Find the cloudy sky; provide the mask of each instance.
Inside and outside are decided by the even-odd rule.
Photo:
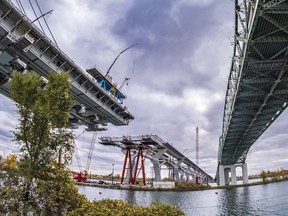
[[[221,134],[224,103],[233,47],[229,44],[233,41],[234,3],[230,0],[223,1],[209,0],[116,0],[55,0],[45,1],[38,0],[44,14],[53,8],[53,13],[46,18],[60,48],[83,69],[95,65],[103,71],[107,70],[120,51],[136,43],[137,45],[120,56],[110,72],[114,82],[120,83],[127,77],[131,78],[127,86],[122,89],[128,95],[125,104],[134,115],[136,119],[127,126],[116,127],[112,125],[108,125],[108,131],[98,133],[98,136],[111,136],[155,134],[170,143],[194,162],[196,156],[195,149],[196,127],[199,126],[200,160],[200,167],[214,177],[216,172],[217,160],[218,140]],[[287,111],[281,116],[251,148],[247,160],[249,174],[255,174],[267,169],[274,170],[280,168],[288,169],[287,150]],[[17,124],[17,118],[13,102],[0,95],[0,153],[6,155],[16,150],[12,140],[12,131]],[[108,174],[114,163],[116,174],[121,172],[124,156],[119,149],[112,147],[104,147],[97,143],[95,149],[90,169],[93,173]],[[82,164],[86,165],[88,151],[92,138],[92,132],[86,132],[76,140]],[[26,10],[31,20],[35,19],[26,2]],[[85,128],[80,128],[74,132],[79,135]],[[146,171],[149,176],[151,163],[147,165]],[[71,167],[75,170],[79,169],[74,161]]]

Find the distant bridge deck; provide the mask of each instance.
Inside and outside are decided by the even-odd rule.
[[[137,149],[138,148],[143,147],[147,149],[147,153],[146,157],[151,160],[153,159],[153,156],[157,154],[161,150],[166,150],[160,158],[161,163],[167,166],[172,166],[178,162],[176,161],[181,161],[180,165],[180,169],[186,170],[191,168],[195,171],[197,171],[204,176],[206,176],[210,182],[214,179],[204,171],[198,166],[189,159],[170,144],[164,141],[156,135],[143,134],[145,135],[135,136],[109,137],[109,136],[100,137],[101,144],[111,146],[115,146],[120,148],[124,150],[128,148],[133,148]]]

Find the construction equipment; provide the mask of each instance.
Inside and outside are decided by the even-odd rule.
[[[123,53],[129,49],[137,45],[138,44],[135,44],[127,48],[120,52],[116,58],[114,60],[110,66],[108,70],[105,75],[105,77],[107,77],[112,67],[122,53]]]
[[[125,84],[128,84],[128,81],[131,79],[126,77],[123,81],[118,88],[119,91],[123,88]]]
[[[198,125],[196,128],[196,165],[199,166],[199,134]],[[199,173],[196,169],[196,184],[199,184],[199,178],[200,180]]]
[[[83,170],[83,167],[80,159],[78,150],[75,143],[75,140],[73,140],[73,143],[75,155],[80,172],[79,170],[79,172],[75,174],[74,179],[78,181],[79,182],[86,182],[91,162],[93,152],[97,137],[97,133],[96,130],[93,134],[92,140],[91,143],[89,150],[88,157],[86,165],[85,170]],[[85,132],[84,130],[81,134],[76,137],[76,138],[83,134]]]
[[[86,171],[88,172],[89,170],[92,157],[93,151],[94,151],[94,147],[96,142],[97,134],[97,132],[94,132],[93,135],[92,140],[89,151],[88,156],[88,157],[85,170]]]

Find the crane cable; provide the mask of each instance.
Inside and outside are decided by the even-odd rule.
[[[135,44],[121,51],[118,55],[114,60],[107,71],[105,75],[106,78],[109,73],[112,67],[122,53],[123,53],[129,49],[137,45],[138,44]]]

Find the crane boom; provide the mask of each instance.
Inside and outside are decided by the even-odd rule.
[[[74,151],[77,162],[80,172],[82,171],[82,166],[79,155],[78,150],[76,146],[75,140],[73,138],[73,143]]]
[[[97,137],[97,133],[96,130],[93,134],[93,135],[89,151],[88,156],[87,162],[85,170],[87,173],[89,170],[91,161],[93,152],[94,151],[94,147],[96,142]]]
[[[105,76],[106,78],[109,73],[112,67],[122,53],[123,53],[129,49],[137,45],[138,44],[135,44],[125,49],[119,53],[117,57],[116,57],[111,65],[108,70]]]

